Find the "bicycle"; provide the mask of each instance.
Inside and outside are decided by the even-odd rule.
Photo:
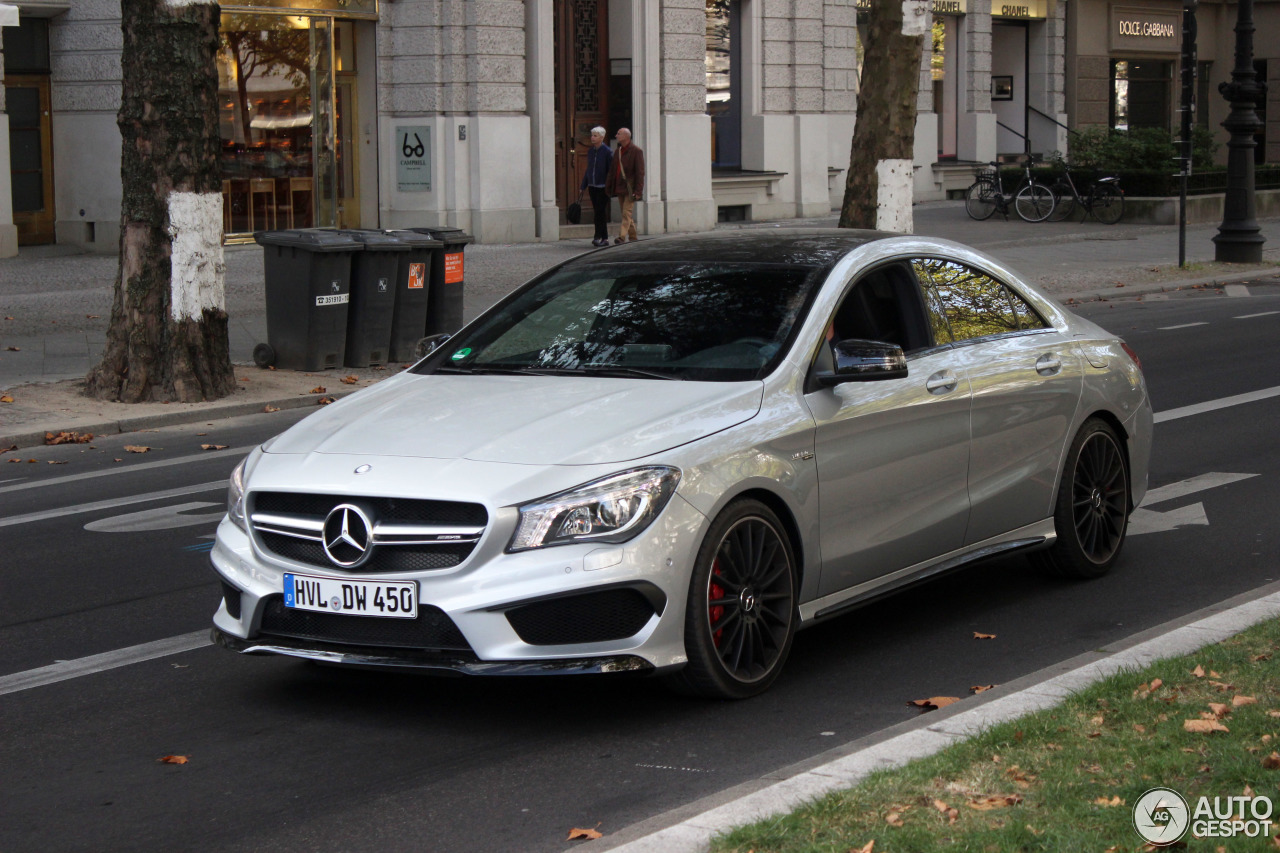
[[[1019,217],[1028,222],[1039,222],[1048,218],[1053,212],[1056,198],[1051,190],[1034,179],[1030,173],[1034,159],[1029,156],[1023,163],[1024,179],[1015,193],[1005,193],[998,163],[992,162],[987,165],[993,168],[978,172],[974,183],[966,190],[965,205],[967,214],[978,222],[988,218],[997,210],[1007,219],[1011,204]]]
[[[1065,161],[1059,161],[1065,174],[1055,182],[1052,189],[1055,199],[1055,208],[1051,215],[1051,221],[1061,221],[1070,217],[1078,205],[1086,211],[1082,220],[1091,215],[1099,222],[1105,224],[1114,224],[1122,218],[1124,205],[1124,191],[1119,187],[1119,176],[1111,176],[1094,179],[1088,186],[1084,195],[1079,192],[1072,177],[1070,168]]]

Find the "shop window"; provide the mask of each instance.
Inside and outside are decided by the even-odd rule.
[[[1138,60],[1112,60],[1111,128],[1121,130],[1152,127],[1170,130],[1172,88],[1175,62],[1170,61],[1142,59]]]
[[[716,168],[741,168],[742,50],[742,0],[706,0],[706,112],[711,118],[712,166]]]

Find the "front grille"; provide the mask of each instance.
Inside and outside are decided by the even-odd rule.
[[[506,613],[509,622],[523,642],[533,645],[555,645],[612,641],[631,637],[641,630],[655,612],[654,606],[644,594],[634,588],[615,588],[537,602],[514,608]]]
[[[266,597],[260,632],[261,637],[281,637],[328,642],[355,646],[472,652],[470,645],[451,619],[441,609],[427,605],[420,605],[417,619],[398,619],[313,612],[285,607],[281,594]]]
[[[270,555],[308,565],[326,568],[335,566],[324,552],[321,529],[329,513],[340,504],[355,504],[367,515],[377,534],[368,559],[357,567],[343,569],[355,573],[398,573],[440,570],[457,566],[468,557],[481,537],[488,521],[487,510],[480,504],[434,500],[272,492],[255,492],[250,495],[250,519],[258,544]]]

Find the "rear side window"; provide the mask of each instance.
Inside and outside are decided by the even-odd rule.
[[[922,286],[929,292],[928,303],[935,335],[940,344],[950,340],[957,342],[1007,333],[1048,327],[1025,301],[1004,284],[984,273],[961,263],[939,259],[916,259],[912,264]]]

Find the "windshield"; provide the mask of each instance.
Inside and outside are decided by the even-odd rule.
[[[524,289],[447,343],[418,369],[423,372],[566,374],[711,381],[742,381],[762,378],[779,362],[820,278],[814,267],[775,264],[651,263],[619,263],[561,269]]]

